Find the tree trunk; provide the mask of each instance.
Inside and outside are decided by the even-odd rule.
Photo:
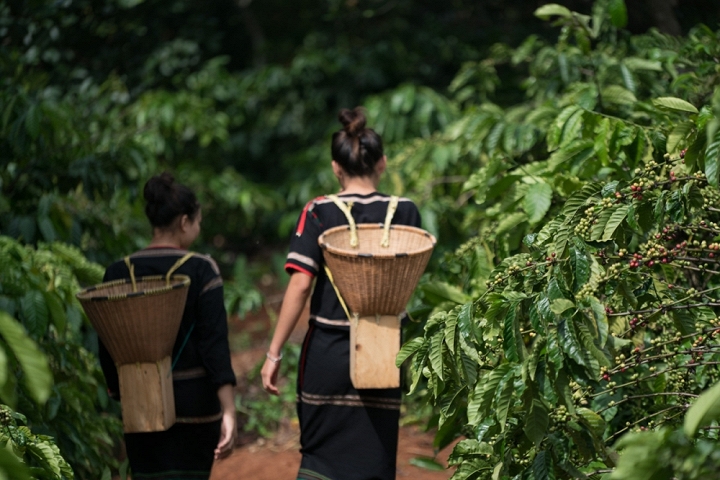
[[[263,30],[257,18],[250,8],[251,0],[239,0],[238,5],[241,10],[243,19],[252,43],[253,55],[252,60],[254,66],[262,66],[267,63],[266,52],[266,38]]]
[[[677,0],[645,0],[649,14],[653,20],[653,24],[662,32],[671,35],[678,36],[682,34],[682,30],[673,10],[673,8],[677,6]]]

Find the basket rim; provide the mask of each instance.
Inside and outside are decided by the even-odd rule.
[[[190,276],[180,274],[178,275],[172,275],[169,280],[172,284],[160,287],[152,288],[123,294],[105,295],[101,295],[89,297],[87,294],[120,285],[131,284],[132,280],[129,278],[119,279],[98,284],[85,288],[76,294],[76,298],[81,301],[115,301],[146,296],[163,294],[176,289],[185,288],[189,286],[191,282]],[[136,285],[145,281],[167,281],[166,276],[162,275],[153,275],[140,277],[136,279]]]
[[[400,257],[416,256],[431,250],[435,247],[437,240],[432,234],[421,228],[405,225],[390,225],[390,230],[398,230],[410,232],[423,235],[430,240],[430,245],[417,250],[411,253],[397,253],[393,254],[375,253],[364,253],[356,249],[339,248],[328,244],[324,241],[326,236],[332,234],[342,231],[350,231],[350,225],[343,225],[331,228],[325,231],[319,236],[318,241],[319,246],[326,252],[340,256],[351,257],[385,259],[392,259]],[[358,230],[377,229],[383,229],[383,223],[365,223],[356,225]]]

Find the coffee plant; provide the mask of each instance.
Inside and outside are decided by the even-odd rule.
[[[102,267],[86,260],[78,249],[60,243],[41,245],[35,250],[7,237],[0,236],[0,337],[2,367],[0,399],[5,405],[0,412],[0,440],[11,447],[6,452],[12,452],[30,467],[30,473],[36,478],[69,479],[74,478],[99,479],[107,467],[118,468],[114,449],[122,434],[116,405],[109,401],[102,373],[92,349],[96,348],[96,338],[75,296],[82,284],[98,283],[102,278]]]
[[[72,469],[62,456],[53,438],[49,436],[35,433],[24,424],[28,421],[22,414],[12,411],[9,407],[2,405],[0,409],[0,440],[10,448],[3,450],[0,471],[1,478],[24,480],[32,478],[41,479],[73,479],[74,477]]]
[[[471,238],[446,256],[431,281],[423,285],[415,315],[428,317],[421,335],[404,344],[397,363],[410,362],[410,390],[422,389],[438,411],[436,447],[443,447],[462,434],[449,459],[456,468],[453,479],[644,478],[707,478],[702,473],[720,468],[720,458],[711,452],[717,438],[717,411],[712,409],[700,428],[677,430],[700,394],[720,381],[720,282],[720,210],[717,206],[720,157],[720,71],[717,67],[720,35],[701,25],[684,40],[653,33],[633,38],[622,33],[624,2],[598,1],[589,17],[555,5],[541,6],[536,15],[552,19],[562,29],[557,44],[551,46],[533,37],[516,50],[498,46],[493,57],[466,67],[452,85],[464,106],[457,120],[438,133],[396,146],[398,171],[411,164],[411,181],[426,182],[438,193],[435,205],[448,210],[438,231],[464,230]],[[499,64],[524,65],[525,102],[504,108],[482,102],[495,84],[467,71],[492,73]],[[652,466],[652,456],[634,456],[641,448],[669,454]],[[680,451],[699,461],[692,469],[682,462]],[[429,181],[422,168],[447,183]]]

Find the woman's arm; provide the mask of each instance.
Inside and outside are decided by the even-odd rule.
[[[275,331],[269,349],[268,354],[275,359],[279,359],[284,345],[292,332],[304,308],[311,291],[313,278],[301,272],[297,272],[292,274],[284,297]],[[264,389],[273,395],[278,395],[277,380],[280,365],[280,361],[273,361],[266,357],[261,373]]]
[[[235,444],[236,432],[236,416],[234,398],[235,375],[232,369],[229,350],[227,317],[223,301],[223,291],[222,282],[215,264],[209,258],[200,268],[198,275],[198,281],[202,287],[198,300],[199,311],[193,333],[197,343],[197,351],[201,352],[201,361],[207,372],[210,383],[217,386],[217,394],[221,408],[222,414],[220,437],[214,452],[215,459],[223,458],[231,452]]]
[[[218,390],[218,395],[221,405],[223,414],[222,419],[220,439],[214,453],[214,458],[217,459],[224,457],[231,452],[235,443],[236,431],[236,415],[234,401],[234,387],[230,384],[222,385]]]

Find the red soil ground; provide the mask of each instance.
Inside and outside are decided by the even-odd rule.
[[[232,454],[214,465],[211,480],[295,480],[300,463],[299,444],[299,431],[296,423],[288,422],[272,439],[256,438],[241,435]],[[242,381],[247,375],[264,357],[269,337],[270,321],[267,311],[231,322],[231,349],[238,350],[233,352],[233,368],[239,380],[237,389],[248,389],[247,382]],[[432,432],[424,432],[416,426],[404,426],[400,430],[397,466],[397,479],[410,478],[417,480],[446,480],[452,475],[452,470],[433,471],[410,464],[411,459],[418,457],[433,458],[444,466],[451,450],[451,446],[435,455],[432,442],[433,436]],[[307,313],[291,337],[290,341],[300,343],[307,328]],[[278,308],[282,296],[269,296],[269,308]],[[237,348],[238,344],[243,344],[245,348]]]

